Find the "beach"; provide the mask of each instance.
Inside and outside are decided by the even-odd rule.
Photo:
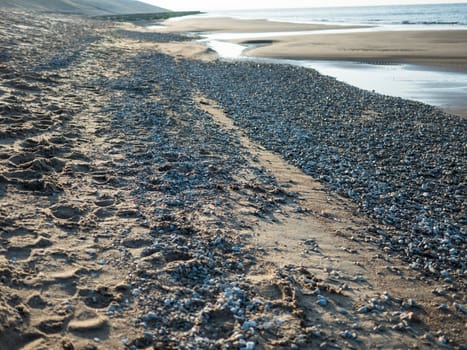
[[[356,26],[315,24],[301,24],[274,22],[270,21],[216,18],[194,18],[184,21],[172,21],[166,22],[167,30],[172,32],[241,33],[253,33],[249,39],[230,39],[231,42],[242,44],[259,44],[246,50],[246,54],[250,56],[274,58],[359,61],[377,64],[400,63],[407,63],[446,68],[463,72],[467,72],[467,30],[398,30],[359,32],[345,33],[345,30],[365,28]],[[320,31],[317,33],[293,35],[293,32],[304,32],[307,31]],[[336,29],[343,30],[343,33],[333,34]],[[254,37],[254,32],[262,34],[258,38]],[[274,35],[268,36],[267,32],[274,32]],[[285,32],[286,36],[281,36],[281,32]]]
[[[278,64],[222,60],[186,32],[209,30],[238,31],[237,20],[200,23],[177,21],[170,29],[151,29],[128,23],[117,23],[79,16],[0,9],[0,240],[0,350],[23,349],[237,349],[464,348],[467,299],[465,293],[465,147],[466,119],[429,105],[365,91],[305,68]],[[314,30],[318,27],[256,22],[244,26],[245,31]]]
[[[188,32],[201,34],[209,47],[217,51],[221,57],[233,59],[255,59],[296,65],[314,69],[325,75],[330,75],[340,80],[364,89],[373,90],[382,94],[417,100],[426,103],[436,105],[449,112],[466,117],[467,106],[464,98],[466,89],[467,69],[465,65],[467,54],[466,35],[467,31],[462,27],[458,28],[419,26],[396,26],[356,25],[316,23],[312,24],[277,22],[270,20],[260,20],[201,16],[181,20],[169,21],[159,31]],[[371,74],[372,80],[364,78]]]

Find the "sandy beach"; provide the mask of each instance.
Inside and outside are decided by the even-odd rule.
[[[247,55],[276,58],[339,60],[346,60],[364,62],[375,64],[406,63],[446,68],[463,72],[467,72],[467,30],[454,30],[450,31],[406,31],[319,35],[310,35],[290,37],[282,37],[269,38],[274,42],[270,45],[256,48],[247,51]]]
[[[465,237],[465,120],[424,104],[363,91],[307,69],[292,66],[223,61],[183,32],[203,30],[199,23],[157,32],[131,24],[106,22],[79,16],[0,9],[0,260],[0,350],[211,349],[466,349],[465,327],[467,311]],[[297,26],[259,22],[245,26],[244,30],[297,30]],[[225,20],[205,24],[209,28],[224,31]]]
[[[192,32],[211,32],[234,33],[267,32],[287,32],[312,30],[333,29],[360,28],[356,26],[323,25],[319,24],[305,24],[269,21],[265,20],[244,20],[227,17],[190,17],[188,18],[176,18],[162,23],[165,28],[158,28],[158,31],[165,32],[177,32],[181,33]]]
[[[263,35],[257,39],[253,37],[246,40],[232,38],[231,42],[242,44],[253,44],[259,40],[261,44],[246,51],[247,55],[260,57],[298,59],[349,60],[379,64],[400,63],[407,63],[446,68],[463,72],[467,72],[467,30],[411,31],[380,31],[363,33],[321,34],[323,30],[348,29],[353,27],[285,23],[255,20],[244,20],[228,18],[202,18],[164,22],[168,31],[187,32],[261,33],[276,32],[272,37]],[[320,33],[311,35],[281,36],[277,32],[309,31],[320,31]]]

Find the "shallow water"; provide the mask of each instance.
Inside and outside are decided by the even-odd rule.
[[[324,61],[301,61],[294,63],[317,70],[323,74],[332,76],[342,81],[366,90],[374,91],[382,94],[410,99],[445,108],[460,109],[467,108],[467,74],[442,70],[433,70],[422,66],[406,64],[398,65],[377,65],[352,62]]]
[[[214,40],[217,36],[206,35],[207,39],[203,40],[206,44],[224,58],[231,59],[249,60],[273,63],[280,63],[296,65],[314,69],[325,75],[332,76],[339,80],[363,89],[387,95],[405,98],[452,110],[467,110],[467,73],[462,73],[446,70],[408,64],[380,65],[343,61],[303,60],[256,58],[243,56],[246,46],[231,43],[220,40]]]
[[[206,33],[203,35],[211,40],[221,40],[250,39],[284,37],[302,35],[344,34],[376,32],[403,31],[432,31],[434,28],[430,26],[420,25],[415,26],[415,25],[410,26],[404,25],[385,25],[381,26],[367,26],[350,28],[343,26],[343,28],[306,30],[298,31],[265,32],[244,32],[222,33]],[[450,25],[444,25],[435,27],[436,31],[440,31],[458,29]],[[460,28],[462,29],[467,29],[467,28]]]

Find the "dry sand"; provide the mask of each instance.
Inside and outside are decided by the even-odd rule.
[[[376,32],[337,34],[322,34],[287,36],[274,35],[270,37],[260,36],[261,45],[247,50],[247,55],[262,57],[296,59],[352,60],[378,64],[399,63],[409,63],[441,67],[462,71],[467,71],[467,30],[443,30],[439,31],[412,31]],[[245,20],[226,18],[200,18],[195,19],[171,21],[165,22],[169,31],[223,32],[228,33],[236,33],[255,32],[262,33],[283,31],[287,32],[313,30],[319,30],[346,29],[346,27],[284,23],[259,20]],[[247,40],[230,40],[236,43],[254,43],[255,37]],[[267,45],[263,43],[270,41]]]
[[[11,46],[11,58],[4,57],[1,64],[0,103],[1,112],[0,127],[0,346],[1,350],[24,349],[107,349],[148,348],[146,329],[137,321],[148,312],[138,304],[144,298],[165,299],[178,286],[167,280],[156,280],[161,285],[138,296],[131,282],[132,271],[144,272],[144,251],[154,240],[151,219],[155,206],[144,204],[138,192],[140,175],[149,169],[138,157],[147,153],[150,128],[140,120],[121,129],[115,124],[106,108],[117,95],[134,94],[131,86],[115,86],[114,92],[97,86],[96,79],[111,81],[125,80],[129,70],[125,60],[150,52],[163,52],[179,58],[213,58],[203,54],[205,48],[188,43],[158,43],[114,37],[111,27],[97,26],[71,18],[52,18],[2,13],[2,34],[24,44],[17,47]],[[428,349],[439,339],[419,338],[427,332],[442,332],[458,343],[463,341],[463,317],[454,309],[440,315],[437,306],[457,299],[433,295],[430,290],[443,287],[435,281],[422,281],[399,260],[382,254],[375,246],[353,237],[358,227],[372,225],[366,219],[354,216],[351,205],[341,198],[327,194],[319,183],[245,137],[215,101],[197,95],[191,105],[207,112],[215,127],[239,138],[239,152],[251,154],[245,168],[255,186],[240,181],[221,190],[231,208],[230,214],[241,219],[242,225],[231,228],[245,251],[255,252],[254,262],[241,277],[250,292],[256,291],[258,298],[270,301],[279,322],[270,329],[251,336],[257,341],[257,349],[290,348],[291,340],[301,333],[307,334],[305,348],[332,348],[337,340],[349,347],[407,348],[412,344]],[[193,239],[205,239],[207,245],[219,232],[195,207],[172,212],[172,223],[178,227],[187,214],[193,216]],[[233,328],[240,332],[241,327],[222,310],[212,310],[211,328],[228,329],[224,341],[234,343]],[[295,196],[274,192],[254,176],[258,161],[264,172],[289,185]],[[190,262],[179,252],[169,262],[167,252],[161,251],[151,258],[160,262],[160,275]],[[281,203],[280,210],[268,217],[256,217],[257,208],[245,199],[256,197]],[[359,314],[355,310],[387,292],[391,295],[384,313]],[[184,115],[170,111],[173,140],[182,142],[184,133],[191,137]],[[38,33],[45,22],[54,30],[56,48],[50,46],[51,41],[29,41],[30,33]],[[71,35],[77,39],[84,27],[87,32],[100,34],[101,39],[82,48],[69,40]],[[148,86],[154,94],[148,96],[171,111],[171,104],[156,95],[159,81],[149,81]],[[55,63],[54,69],[39,69],[41,59],[55,52],[61,55],[46,61]],[[416,298],[418,305],[399,313],[400,301]],[[316,305],[316,285],[329,302],[328,308]],[[150,164],[161,170],[149,186],[157,187],[167,164]],[[339,335],[355,323],[358,340]],[[174,338],[169,345],[155,342],[153,348],[184,348]],[[410,325],[410,332],[400,332],[390,326],[399,322]],[[154,204],[164,196],[152,188],[147,194]],[[9,22],[22,17],[23,29],[11,29]],[[232,263],[245,257],[225,253],[225,262]],[[172,333],[185,337],[189,333],[176,329],[184,324],[173,323]],[[116,316],[108,311],[111,306],[121,309]],[[58,29],[64,23],[77,23],[63,30]],[[265,317],[271,314],[258,312],[256,316]],[[120,108],[131,110],[131,104]],[[60,46],[57,37],[65,42]]]

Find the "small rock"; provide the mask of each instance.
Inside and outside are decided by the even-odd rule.
[[[454,302],[453,304],[454,308],[461,312],[465,314],[467,314],[467,309],[462,305],[458,303]]]
[[[351,339],[355,339],[357,338],[357,334],[354,332],[347,330],[346,330],[342,332],[341,335],[344,338]]]
[[[318,295],[318,297],[317,304],[324,307],[328,305],[328,299],[321,295]]]
[[[243,331],[244,330],[247,330],[251,328],[255,329],[257,326],[257,322],[253,321],[245,321],[242,326]]]
[[[242,349],[247,350],[253,350],[255,349],[255,345],[256,345],[254,342],[250,341],[246,343],[244,348]]]
[[[364,306],[360,307],[357,311],[359,313],[367,313],[371,311],[371,309],[370,308],[366,306]]]

